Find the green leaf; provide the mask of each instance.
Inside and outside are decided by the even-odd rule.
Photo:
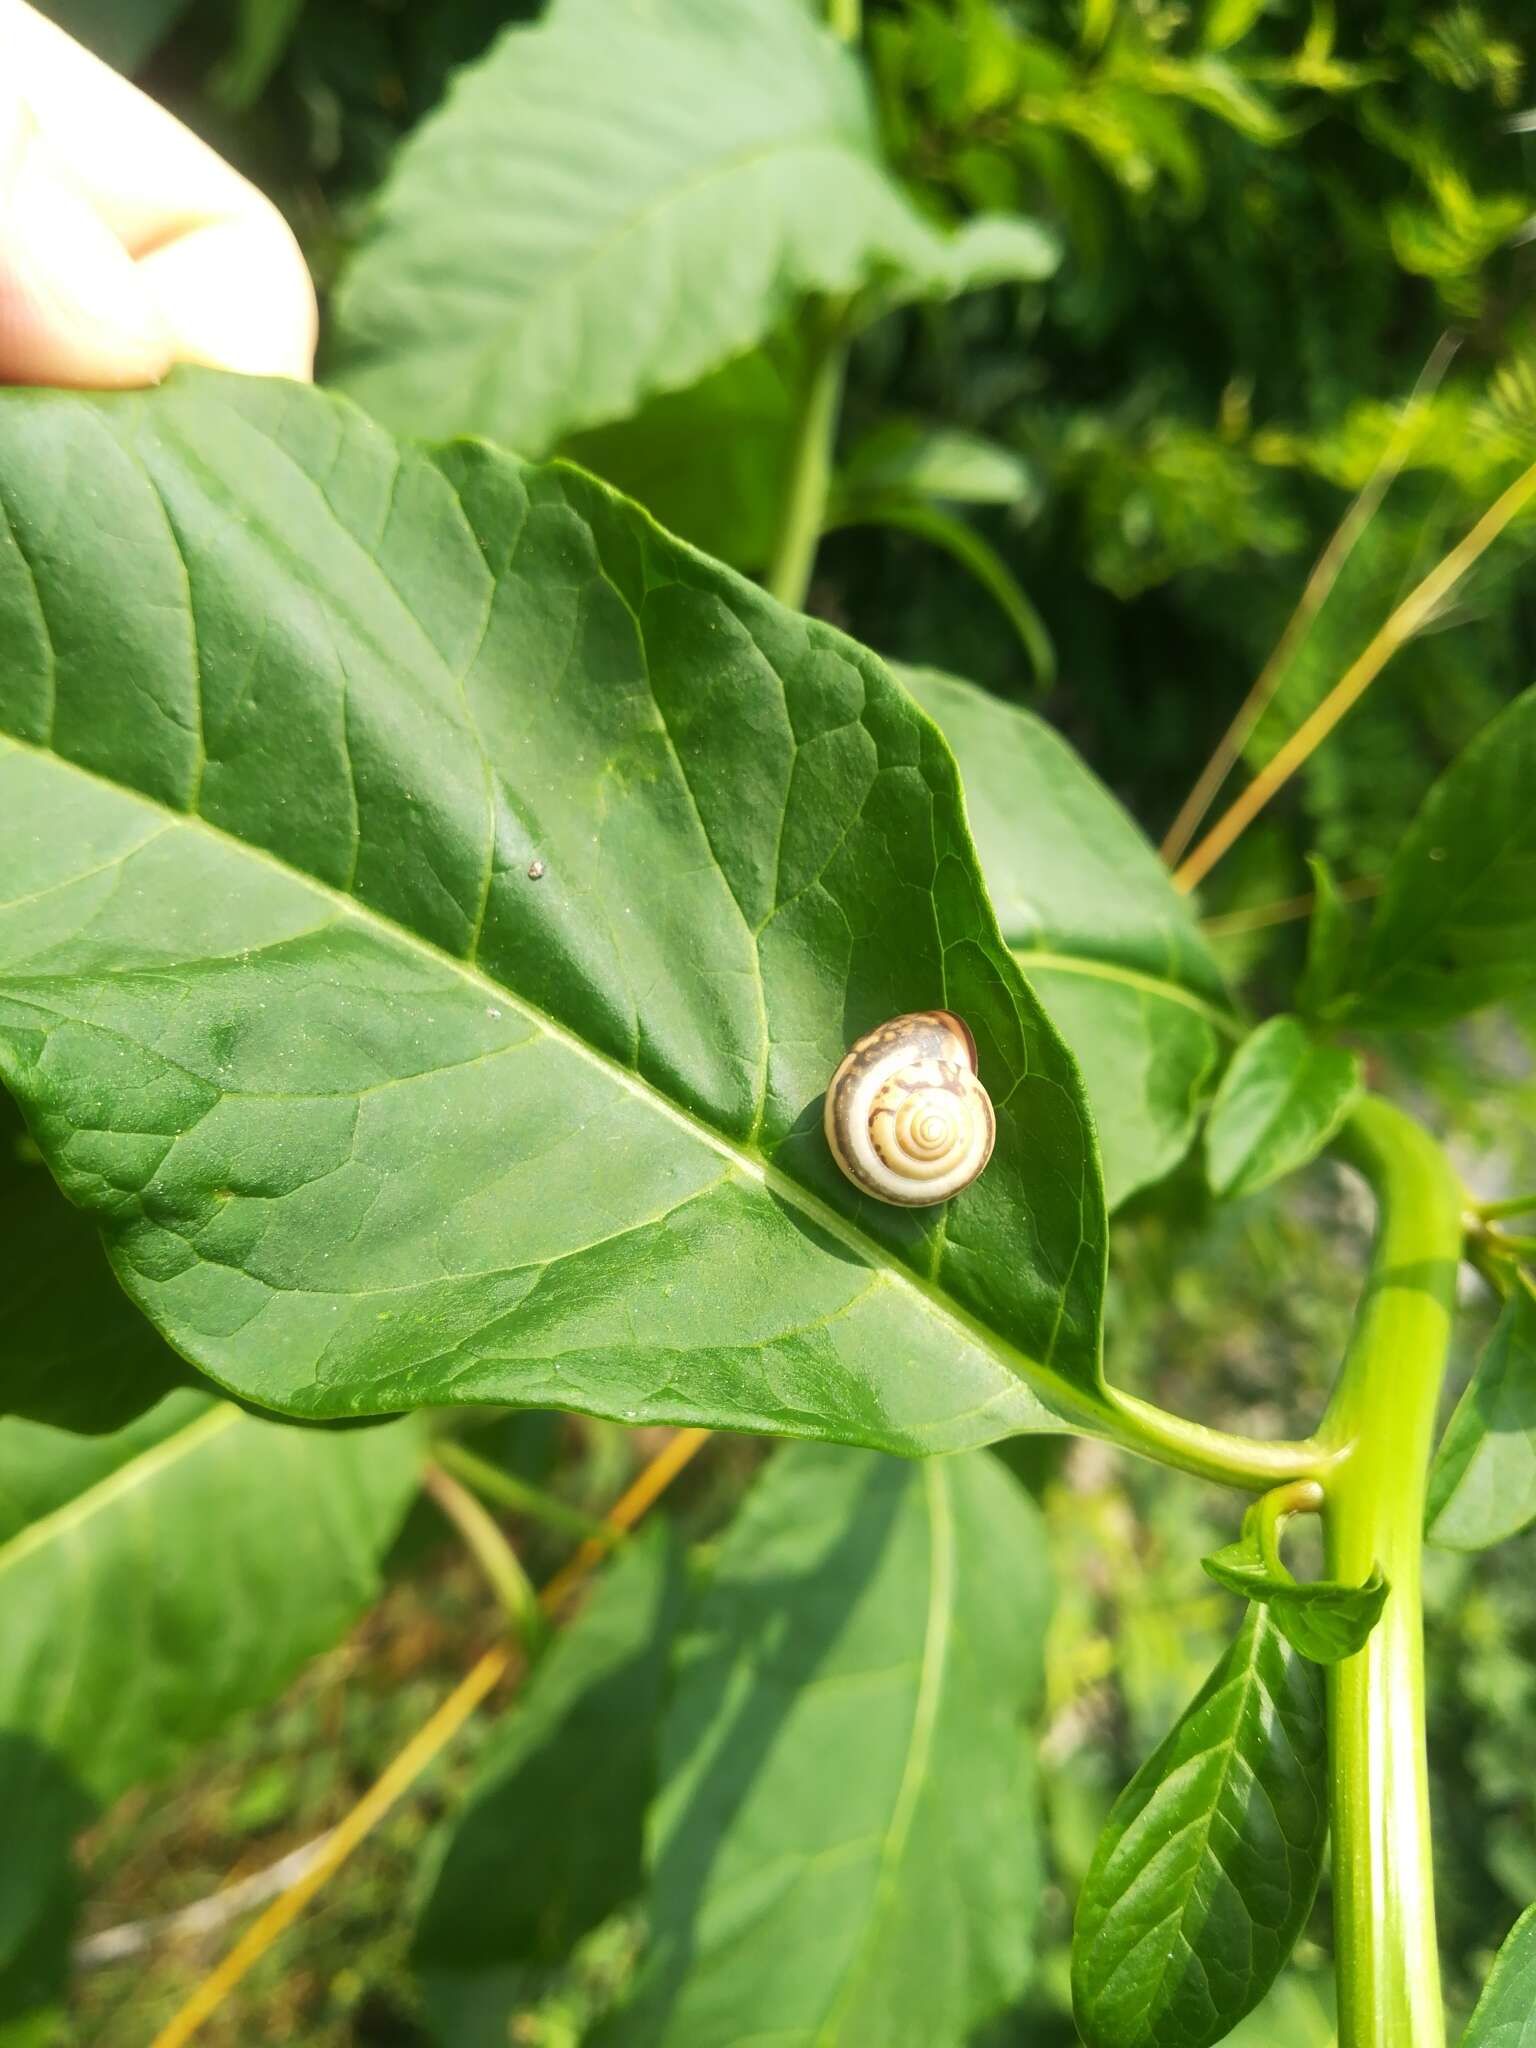
[[[793,455],[793,429],[801,372],[800,351],[788,340],[778,338],[732,361],[685,391],[659,394],[630,419],[567,438],[561,452],[639,501],[672,533],[742,570],[758,570],[768,562],[777,538]]]
[[[0,1297],[5,1301],[5,1344],[0,1356],[0,1416],[13,1415],[71,1430],[112,1431],[134,1418],[189,1376],[189,1370],[126,1297],[106,1262],[96,1230],[62,1195],[28,1136],[15,1105],[0,1091]]]
[[[1037,683],[1044,689],[1056,679],[1056,652],[1045,622],[997,550],[967,522],[935,505],[900,495],[885,496],[872,492],[845,498],[833,514],[833,524],[873,523],[889,526],[923,539],[952,556],[995,601],[1014,629],[1029,660]]]
[[[573,471],[528,469],[485,445],[401,450],[347,405],[304,389],[194,373],[142,397],[0,394],[0,789],[0,1065],[65,1192],[96,1218],[128,1294],[200,1369],[268,1408],[324,1417],[470,1400],[832,1436],[927,1452],[1098,1416],[1105,1220],[1092,1133],[1076,1070],[998,936],[965,827],[956,769],[937,732],[873,657],[661,535],[644,515]],[[898,1211],[861,1196],[833,1164],[820,1128],[823,1092],[847,1043],[884,1018],[939,1003],[970,1022],[1000,1123],[988,1170],[947,1208]]]
[[[1323,1580],[1298,1583],[1288,1572],[1274,1573],[1254,1541],[1246,1537],[1201,1560],[1206,1571],[1216,1581],[1247,1600],[1264,1604],[1283,1635],[1303,1656],[1320,1665],[1333,1664],[1359,1652],[1380,1618],[1389,1590],[1378,1567],[1361,1586]]]
[[[1536,804],[1536,688],[1528,689],[1493,720],[1438,780],[1392,860],[1350,993],[1346,1014],[1370,1024],[1433,1025],[1536,988]]]
[[[836,483],[837,497],[855,502],[866,493],[905,493],[915,497],[959,503],[1013,506],[1038,500],[1040,485],[1033,465],[1011,447],[961,430],[892,418],[864,436],[850,451]]]
[[[232,46],[210,78],[210,89],[222,105],[234,111],[244,111],[253,106],[267,86],[287,50],[308,0],[238,0]]]
[[[106,62],[127,74],[139,70],[190,5],[190,0],[42,0],[39,9]]]
[[[694,1624],[682,1641],[651,1838],[650,1947],[632,2004],[609,2038],[633,2048],[712,2048],[724,2041],[923,2048],[962,2040],[1025,1988],[1039,1881],[1032,1761],[1024,1730],[1042,1696],[1041,1644],[1050,1601],[1039,1512],[999,1463],[983,1454],[911,1465],[819,1446],[779,1452],[725,1538]]]
[[[0,1607],[7,1653],[0,1665],[0,1799],[7,1821],[0,1857],[0,2016],[44,1997],[64,1958],[70,1904],[69,1839],[97,1808],[130,1786],[163,1773],[236,1712],[274,1695],[307,1658],[328,1647],[379,1591],[379,1562],[416,1484],[421,1444],[412,1424],[335,1433],[264,1422],[185,1390],[112,1437],[91,1439],[16,1420],[0,1423]]]
[[[343,281],[336,304],[342,382],[386,423],[412,433],[482,432],[537,455],[575,431],[629,416],[657,392],[680,390],[761,341],[811,292],[845,297],[878,285],[882,300],[950,295],[974,283],[1048,275],[1057,253],[1045,232],[1024,220],[980,221],[949,237],[921,217],[886,173],[857,59],[797,0],[557,0],[542,24],[510,29],[482,62],[461,72],[445,106],[412,135],[382,193],[373,230]],[[665,81],[637,113],[637,81]]]
[[[1523,1913],[1501,1949],[1460,2044],[1460,2048],[1536,2048],[1536,1906]]]
[[[0,1674],[0,1728],[44,1744],[97,1801],[165,1771],[236,1710],[272,1695],[306,1659],[330,1644],[379,1590],[379,1561],[416,1486],[421,1440],[410,1423],[334,1432],[268,1422],[189,1390],[172,1394],[151,1413],[108,1439],[87,1439],[16,1420],[0,1424],[0,1485],[9,1509],[0,1555],[0,1601],[8,1650]],[[187,1657],[185,1645],[217,1641],[218,1657]],[[19,1525],[12,1504],[23,1488],[28,1512]]]
[[[1260,1026],[1238,1047],[1217,1091],[1206,1134],[1208,1179],[1215,1194],[1229,1199],[1251,1194],[1312,1161],[1338,1131],[1361,1093],[1362,1079],[1359,1058],[1345,1049],[1317,1042],[1298,1018],[1279,1015]]]
[[[1327,1831],[1326,1741],[1322,1673],[1285,1641],[1267,1608],[1253,1604],[1234,1643],[1177,1725],[1115,1803],[1079,1900],[1073,1948],[1074,2011],[1087,2048],[1206,2048],[1229,2032],[1262,1998],[1284,1965],[1308,1916],[1319,1880]]]
[[[1471,1551],[1487,1548],[1523,1531],[1536,1521],[1536,1292],[1523,1276],[1506,1302],[1497,1327],[1449,1423],[1431,1469],[1426,1520],[1429,1539],[1444,1549]]]
[[[1308,929],[1305,971],[1297,990],[1297,1008],[1307,1018],[1321,1017],[1350,978],[1360,938],[1350,903],[1341,890],[1330,863],[1317,854],[1307,856],[1314,883],[1314,903]]]
[[[962,767],[968,813],[1000,924],[1083,1069],[1103,1148],[1106,1185],[1112,1207],[1169,1172],[1187,1152],[1226,1037],[1238,1031],[1218,968],[1190,907],[1133,821],[1064,741],[1045,722],[958,679],[930,670],[902,669],[902,678],[944,731]]]
[[[507,2040],[509,2017],[528,1992],[528,1967],[562,1961],[579,1938],[636,1893],[641,1883],[644,1817],[653,1788],[663,1683],[682,1590],[677,1559],[663,1525],[657,1525],[610,1566],[584,1610],[561,1632],[483,1750],[466,1801],[429,1845],[424,1903],[417,1924],[413,1959],[438,2036],[455,2048]]]

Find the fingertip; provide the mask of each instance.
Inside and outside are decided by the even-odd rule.
[[[36,135],[21,134],[6,190],[0,194],[0,382],[129,388],[158,381],[172,362],[172,339],[153,296],[124,248],[86,202],[71,188]]]
[[[248,374],[311,380],[319,321],[310,273],[290,229],[274,210],[254,211],[194,229],[141,258],[137,269],[154,300],[176,359]]]

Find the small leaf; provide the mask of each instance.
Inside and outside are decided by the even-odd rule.
[[[1321,1872],[1327,1829],[1326,1747],[1322,1674],[1285,1641],[1266,1608],[1253,1604],[1234,1643],[1181,1720],[1115,1803],[1079,1900],[1073,1947],[1074,2011],[1087,2048],[1210,2048],[1258,2004],[1284,1965],[1309,1915]]]
[[[631,2003],[602,2041],[628,2048],[717,2048],[726,2041],[820,2042],[826,2048],[920,2048],[961,2041],[1018,1997],[1028,1979],[1040,1880],[1031,1746],[1025,1733],[1042,1697],[1041,1644],[1050,1601],[1041,1516],[998,1461],[982,1454],[909,1463],[816,1446],[778,1452],[726,1536],[694,1621],[682,1640],[651,1837],[650,1947]]]
[[[1204,1569],[1214,1580],[1246,1599],[1266,1605],[1274,1622],[1292,1645],[1311,1661],[1327,1666],[1357,1653],[1364,1645],[1380,1617],[1389,1590],[1378,1566],[1363,1585],[1351,1586],[1333,1580],[1298,1582],[1288,1573],[1278,1575],[1271,1571],[1255,1542],[1246,1537],[1202,1560]]]
[[[1362,1090],[1360,1063],[1354,1053],[1317,1042],[1297,1018],[1281,1015],[1262,1024],[1238,1049],[1217,1091],[1206,1134],[1208,1177],[1214,1193],[1229,1198],[1251,1194],[1303,1166],[1319,1154],[1342,1125]]]
[[[1373,1025],[1433,1025],[1536,988],[1536,767],[1536,691],[1535,687],[1526,690],[1482,731],[1435,784],[1391,863],[1349,994],[1346,1014]]]
[[[0,1413],[69,1430],[108,1432],[119,1429],[191,1377],[191,1371],[129,1301],[109,1268],[99,1236],[87,1218],[64,1198],[28,1136],[15,1104],[0,1090],[0,1295],[5,1301],[5,1341],[0,1353]]]
[[[1482,1550],[1516,1535],[1536,1522],[1536,1292],[1522,1274],[1504,1306],[1498,1325],[1447,1427],[1430,1473],[1426,1522],[1429,1540],[1449,1550]]]
[[[1536,2048],[1536,1905],[1522,1914],[1501,1949],[1460,2043],[1460,2048]]]
[[[1167,1174],[1188,1151],[1225,1036],[1238,1033],[1223,979],[1187,898],[1174,891],[1164,866],[1135,823],[1059,734],[1041,719],[966,682],[933,669],[902,668],[900,677],[939,724],[960,762],[969,821],[1004,934],[1082,1067],[1098,1128],[1111,1206]]]
[[[682,1590],[678,1562],[665,1528],[658,1524],[609,1567],[585,1609],[561,1632],[481,1752],[473,1785],[427,1851],[427,1881],[412,1954],[436,2031],[449,2044],[480,2036],[503,2038],[531,1966],[561,1962],[578,1939],[639,1890],[644,1816],[653,1790],[663,1683]]]
[[[571,433],[628,417],[657,392],[682,390],[764,339],[811,293],[845,298],[874,287],[881,304],[948,295],[991,280],[1047,276],[1058,256],[1050,236],[1026,220],[979,220],[952,237],[928,223],[885,170],[863,75],[855,56],[796,0],[558,0],[539,25],[509,29],[485,58],[460,73],[447,101],[405,144],[380,197],[374,228],[342,282],[335,305],[344,385],[389,425],[413,434],[482,433],[538,455]],[[636,118],[637,81],[666,81]]]
[[[1308,930],[1305,972],[1297,991],[1297,1007],[1304,1016],[1314,1019],[1324,1014],[1353,970],[1360,935],[1349,902],[1340,889],[1330,864],[1320,855],[1310,855],[1307,860],[1314,879],[1314,903]]]
[[[849,452],[837,482],[834,502],[855,503],[864,493],[906,493],[916,497],[959,503],[1015,506],[1036,500],[1040,487],[1034,467],[1016,451],[1000,443],[955,428],[927,426],[919,422],[893,418],[863,437]]]
[[[994,600],[1015,630],[1041,689],[1055,681],[1056,653],[1045,622],[997,550],[970,524],[939,506],[901,494],[883,495],[874,491],[847,498],[837,522],[882,524],[914,535],[950,554]]]

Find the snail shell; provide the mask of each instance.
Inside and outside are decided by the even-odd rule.
[[[945,1010],[901,1015],[857,1040],[835,1072],[825,1099],[824,1128],[831,1152],[846,1176],[864,1191],[891,1205],[922,1206],[943,1202],[969,1185],[986,1166],[995,1138],[994,1108],[976,1073],[975,1041],[963,1021]]]

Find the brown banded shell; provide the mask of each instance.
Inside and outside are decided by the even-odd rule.
[[[842,1171],[862,1190],[889,1204],[923,1206],[944,1202],[970,1184],[985,1167],[994,1143],[995,1123],[991,1102],[976,1073],[975,1041],[963,1021],[945,1010],[900,1015],[857,1040],[839,1066],[827,1091],[823,1121],[828,1144]]]

